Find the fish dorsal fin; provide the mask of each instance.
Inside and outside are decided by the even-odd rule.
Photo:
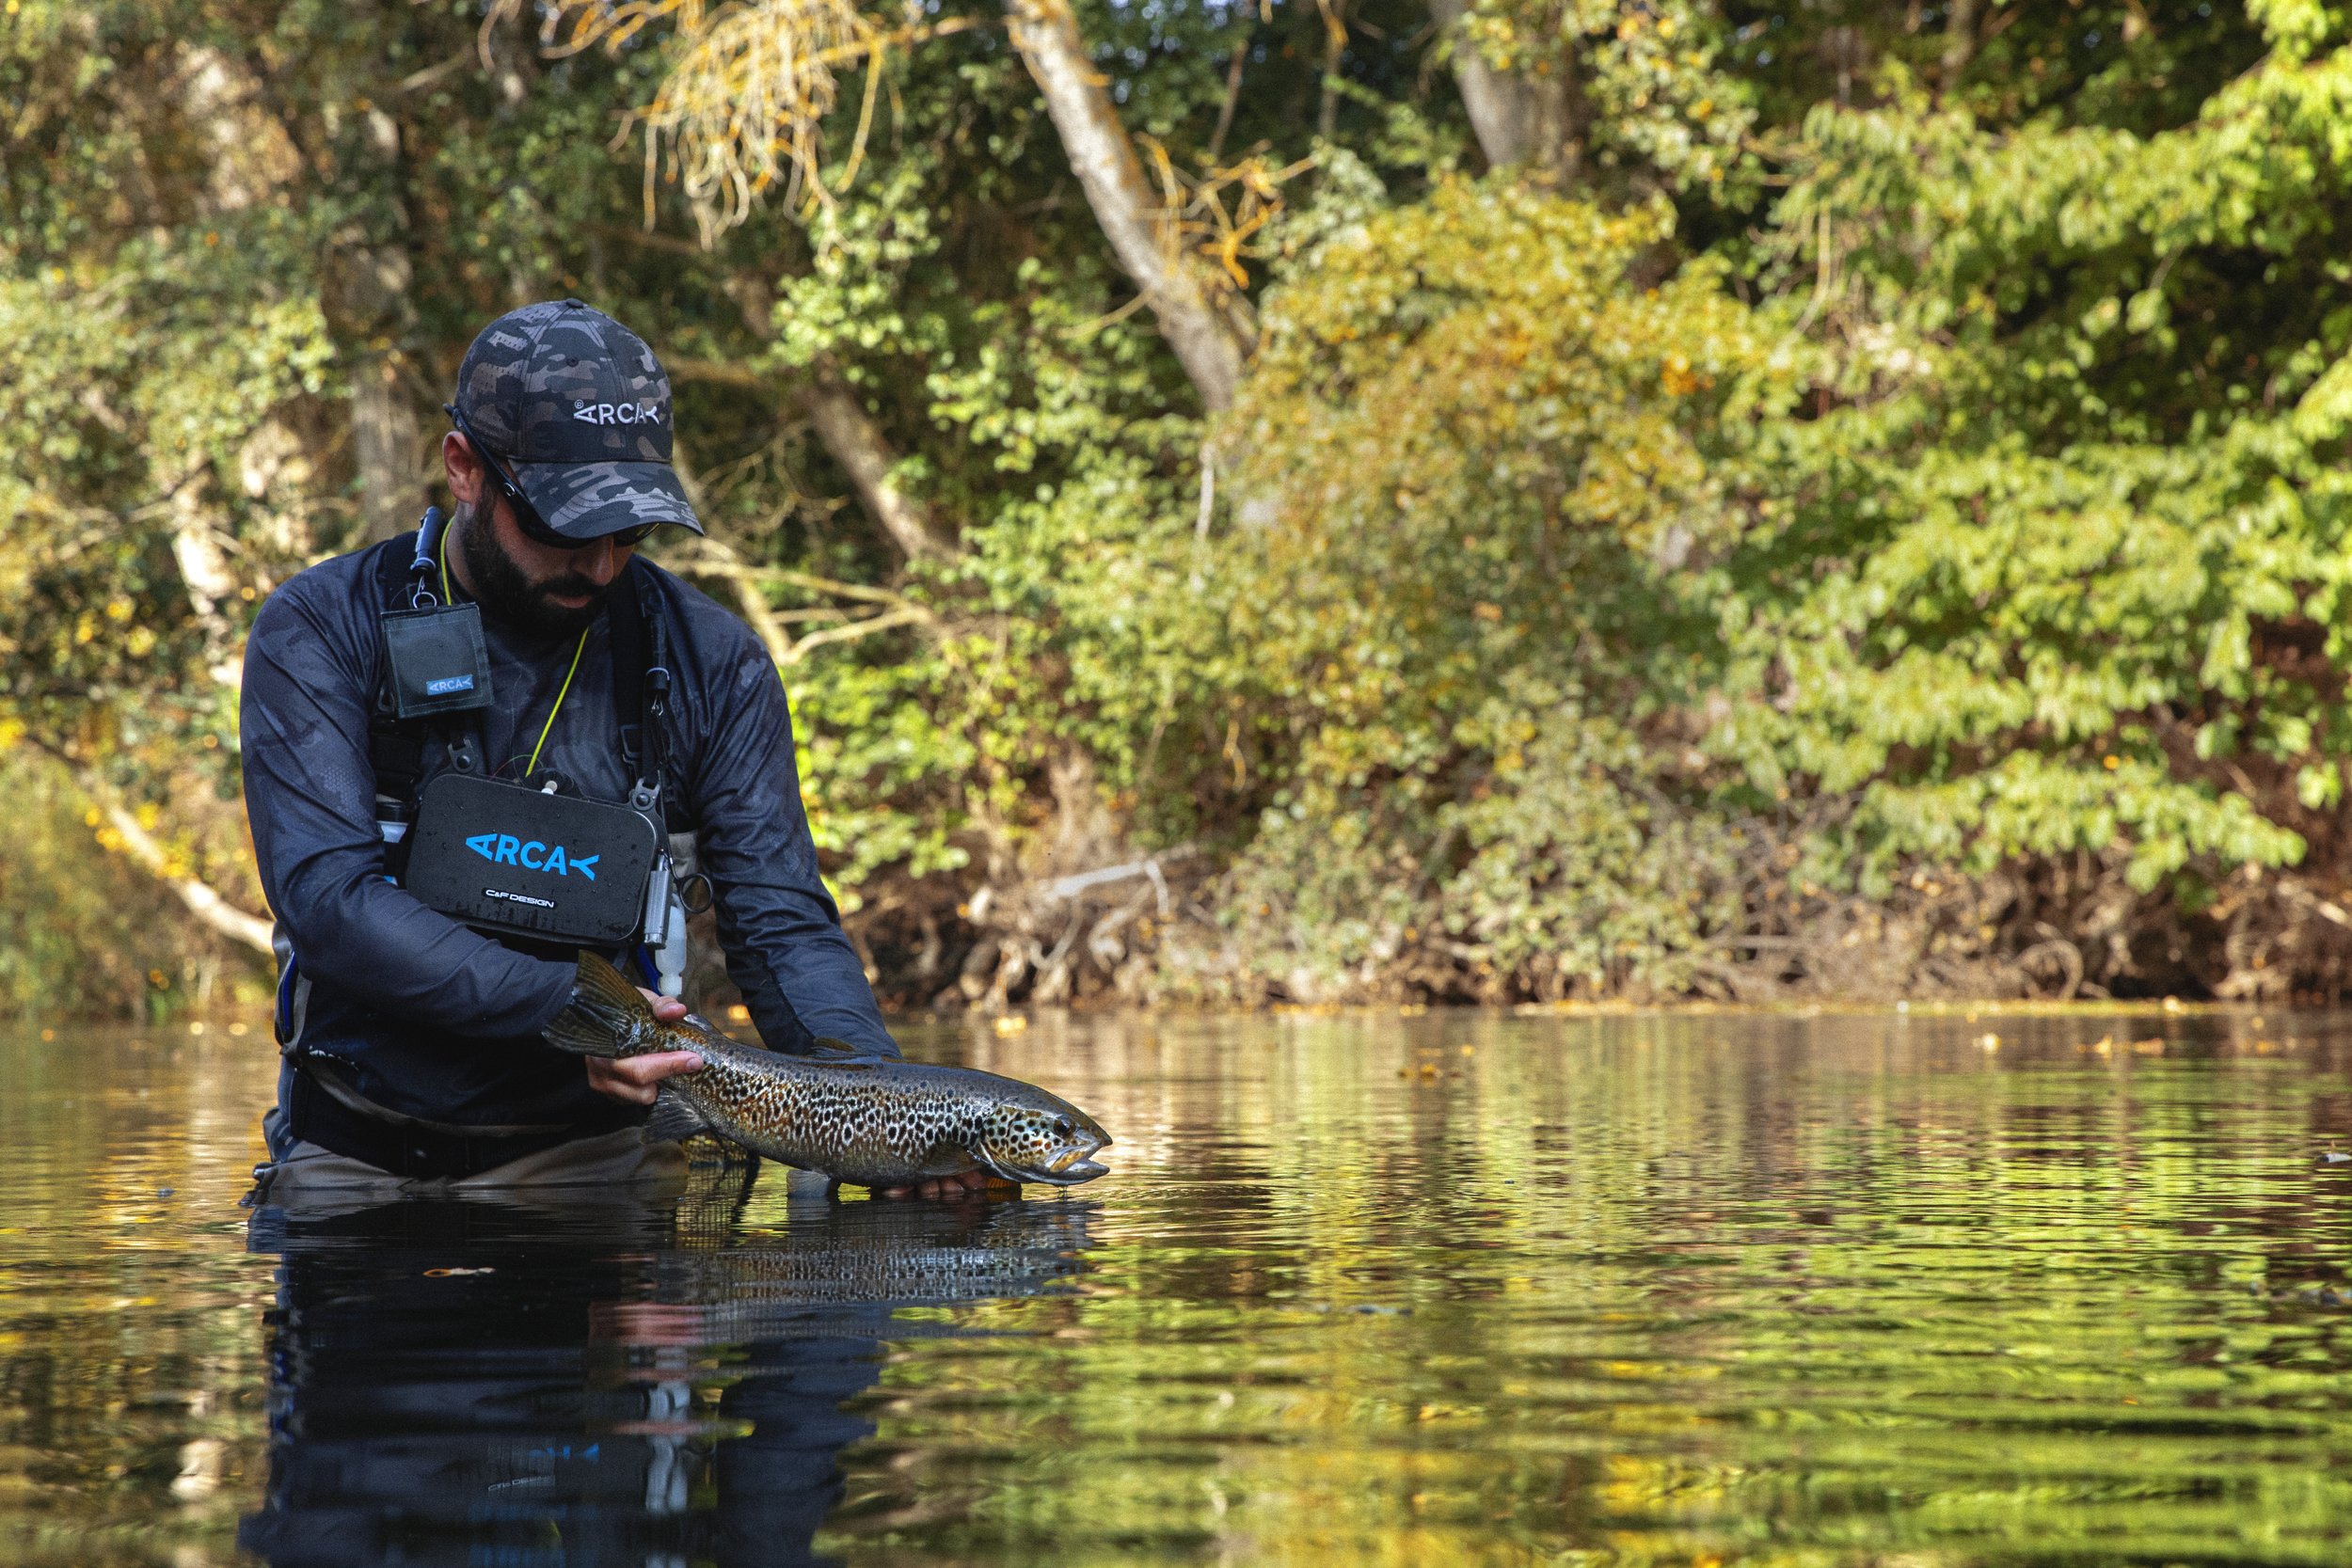
[[[876,1064],[873,1057],[836,1038],[820,1037],[814,1040],[804,1053],[805,1057],[835,1067],[870,1068]]]

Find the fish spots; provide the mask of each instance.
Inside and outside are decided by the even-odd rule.
[[[1057,1156],[1066,1164],[1069,1141],[1050,1134],[1057,1111],[1069,1108],[1041,1090],[979,1072],[904,1064],[850,1069],[718,1040],[702,1042],[712,1069],[678,1085],[722,1134],[771,1158],[866,1185],[899,1185],[920,1178],[925,1164],[985,1165],[1005,1174],[1051,1171]]]

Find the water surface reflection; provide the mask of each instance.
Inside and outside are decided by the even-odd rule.
[[[805,1202],[768,1169],[749,1194],[710,1171],[683,1204],[527,1210],[425,1205],[296,1218],[237,1210],[271,1073],[267,1041],[162,1034],[0,1037],[0,1563],[192,1568],[229,1561],[723,1564],[839,1559],[851,1568],[1038,1564],[1574,1564],[1581,1568],[2114,1568],[2352,1561],[2352,1053],[2344,1016],[1983,1015],[1037,1019],[1025,1033],[914,1032],[911,1050],[1049,1083],[1118,1133],[1115,1173],[1073,1196],[988,1211]]]
[[[239,1529],[240,1544],[274,1565],[604,1563],[800,1564],[841,1489],[836,1454],[874,1427],[840,1407],[877,1380],[882,1341],[939,1326],[897,1316],[904,1308],[1036,1294],[1068,1279],[1085,1244],[1086,1205],[1065,1201],[961,1207],[829,1201],[819,1193],[786,1203],[780,1224],[746,1225],[737,1172],[702,1180],[685,1199],[576,1190],[532,1194],[529,1201],[414,1201],[330,1212],[257,1212],[251,1244],[282,1259],[267,1337],[269,1448],[264,1506]]]

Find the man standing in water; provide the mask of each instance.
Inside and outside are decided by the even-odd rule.
[[[673,979],[684,914],[671,835],[692,833],[729,965],[765,1043],[789,1053],[828,1036],[877,1053],[898,1053],[820,877],[798,787],[788,709],[777,672],[750,630],[707,597],[632,553],[660,526],[703,531],[672,466],[672,402],[666,375],[642,339],[576,299],[523,307],[485,327],[465,356],[441,451],[454,515],[430,512],[416,533],[322,563],[292,578],[261,610],[247,646],[242,713],[246,800],[281,964],[277,1030],[284,1058],[277,1107],[265,1117],[267,1202],[308,1193],[626,1181],[678,1169],[675,1146],[647,1146],[639,1132],[661,1079],[700,1067],[687,1052],[586,1065],[544,1044],[539,1032],[570,999],[578,948],[602,950],[651,979]],[[925,1196],[979,1187],[978,1174],[923,1184]]]

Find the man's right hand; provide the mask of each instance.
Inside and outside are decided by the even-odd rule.
[[[615,1059],[590,1057],[585,1061],[589,1087],[609,1097],[635,1104],[650,1105],[655,1102],[660,1080],[700,1070],[706,1066],[703,1056],[691,1051],[676,1051]],[[690,1011],[683,1001],[640,989],[652,1006],[657,1021],[673,1024],[685,1019]]]

